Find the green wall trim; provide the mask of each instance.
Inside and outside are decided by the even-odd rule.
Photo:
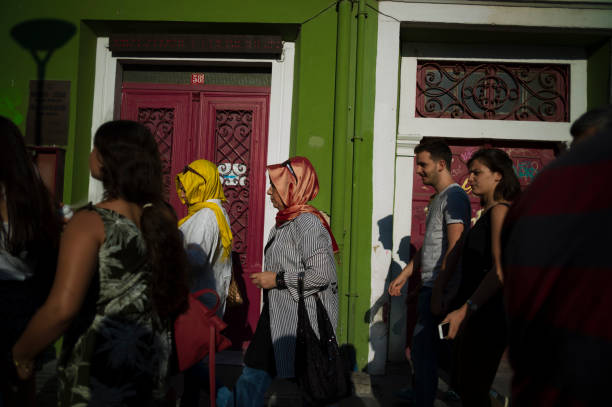
[[[354,344],[356,351],[358,368],[363,369],[367,368],[370,335],[369,324],[370,326],[371,269],[372,237],[372,195],[373,191],[372,180],[374,112],[376,60],[377,27],[378,15],[372,8],[377,9],[377,2],[373,1],[360,0],[358,9],[357,62],[355,85],[355,118],[352,193],[350,267],[350,295],[356,294],[355,300],[349,307],[350,316],[348,334],[348,340]]]
[[[343,255],[350,246],[344,242],[347,235],[346,218],[347,220],[347,202],[350,206],[350,183],[347,183],[347,167],[348,157],[352,156],[352,146],[348,130],[353,117],[349,102],[351,91],[350,83],[354,83],[349,74],[351,67],[351,47],[352,43],[351,30],[352,21],[351,4],[350,0],[341,0],[338,6],[338,12],[336,64],[335,79],[336,77],[334,117],[331,211],[331,228],[338,244],[339,252],[337,266],[337,270],[339,286],[339,313],[340,317],[338,322],[337,335],[341,343],[347,341],[348,315],[348,294],[349,277],[348,256]]]

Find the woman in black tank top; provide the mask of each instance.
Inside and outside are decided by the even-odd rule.
[[[504,151],[496,149],[481,149],[473,154],[468,163],[470,185],[474,194],[480,197],[483,210],[481,217],[468,233],[463,247],[462,266],[462,281],[455,302],[455,310],[443,320],[450,323],[449,338],[455,338],[453,354],[452,383],[454,388],[461,396],[463,405],[471,407],[490,406],[489,391],[506,344],[506,323],[501,286],[503,282],[500,258],[500,237],[502,224],[511,202],[520,192],[519,182],[513,170],[512,161]]]

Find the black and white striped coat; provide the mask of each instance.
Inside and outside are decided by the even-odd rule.
[[[271,333],[276,363],[277,375],[285,378],[294,376],[295,342],[297,326],[298,304],[298,274],[305,271],[304,288],[305,302],[311,324],[318,336],[315,299],[312,294],[317,293],[326,309],[333,327],[336,329],[338,316],[338,288],[336,270],[330,236],[317,216],[311,213],[303,213],[294,219],[272,229],[265,252],[264,270],[276,272],[283,271],[287,289],[270,289],[268,293]]]

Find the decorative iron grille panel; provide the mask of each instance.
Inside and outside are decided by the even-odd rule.
[[[250,184],[249,180],[250,172],[250,148],[252,132],[253,112],[249,110],[217,110],[215,131],[216,143],[216,161],[224,188],[225,195],[227,200],[225,206],[228,213],[234,238],[233,243],[233,250],[239,255],[241,263],[245,267],[247,247],[248,205],[250,193]]]
[[[157,141],[162,165],[162,173],[164,184],[164,197],[168,202],[171,189],[174,185],[171,172],[172,156],[172,146],[174,130],[174,115],[175,113],[173,108],[138,108],[138,121],[146,126],[152,133]]]
[[[557,64],[530,64],[459,61],[441,61],[419,60],[417,67],[416,117],[504,120],[562,122],[569,122],[569,65]]]

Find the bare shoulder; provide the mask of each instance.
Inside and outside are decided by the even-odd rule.
[[[102,219],[95,211],[89,210],[80,210],[75,214],[67,224],[64,230],[65,235],[86,237],[87,236],[95,238],[100,241],[104,239],[104,225]]]
[[[509,210],[508,206],[504,204],[498,204],[491,208],[491,216],[493,221],[500,221],[504,219]]]

